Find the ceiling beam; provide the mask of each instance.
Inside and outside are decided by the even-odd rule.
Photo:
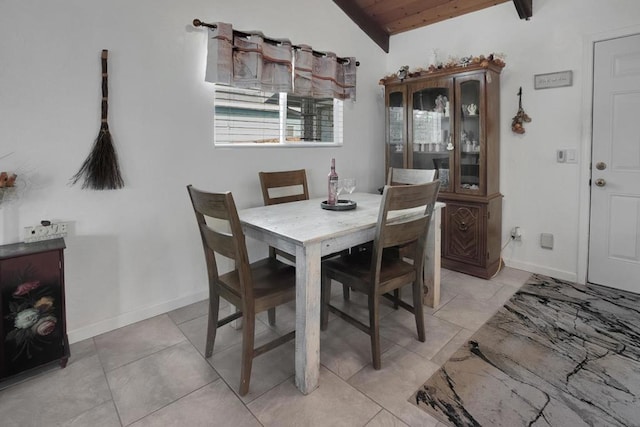
[[[354,22],[379,46],[387,53],[389,52],[389,34],[385,31],[372,19],[361,10],[353,0],[333,0],[336,5],[341,8],[344,13]]]
[[[520,19],[524,19],[529,20],[532,16],[532,0],[513,0],[514,4],[519,15]]]

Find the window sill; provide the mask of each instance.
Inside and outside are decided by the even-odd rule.
[[[326,143],[314,143],[297,142],[293,143],[240,143],[218,144],[214,144],[215,149],[255,148],[318,148],[335,147],[339,147],[343,146],[343,143],[330,142]]]

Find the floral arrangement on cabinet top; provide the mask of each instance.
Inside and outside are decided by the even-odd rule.
[[[491,66],[502,68],[507,64],[504,62],[505,55],[500,53],[492,53],[487,55],[456,57],[451,56],[446,60],[442,61],[438,58],[442,56],[436,48],[433,53],[431,60],[431,64],[426,67],[420,67],[410,70],[408,65],[401,66],[398,71],[387,75],[379,81],[380,84],[385,84],[397,79],[402,80],[408,77],[416,77],[428,74],[436,73],[440,71],[451,71],[458,68],[462,69],[471,66],[478,66],[482,68],[487,68]]]

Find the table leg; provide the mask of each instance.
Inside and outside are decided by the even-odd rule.
[[[321,264],[321,247],[319,243],[309,246],[296,248],[296,327],[295,350],[295,384],[303,394],[308,394],[318,387],[319,369],[320,324]]]
[[[424,287],[423,304],[436,309],[440,303],[440,281],[441,259],[441,213],[442,209],[435,209],[434,213],[431,220],[430,229],[428,234],[427,249],[424,271]]]
[[[242,329],[243,323],[243,318],[241,317],[235,320],[234,320],[229,323],[230,327],[236,330],[238,330]],[[230,314],[241,310],[241,307],[238,307],[231,304],[231,309]]]

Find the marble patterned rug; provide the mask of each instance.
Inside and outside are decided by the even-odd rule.
[[[436,372],[409,400],[449,426],[640,426],[640,295],[596,286],[585,287],[539,275],[534,276]]]

